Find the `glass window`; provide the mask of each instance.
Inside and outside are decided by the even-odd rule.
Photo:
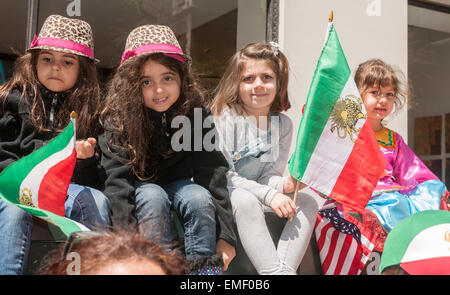
[[[437,155],[441,155],[441,143],[442,121],[442,116],[433,116],[435,117],[416,118],[414,126],[414,144],[415,153],[420,156]]]
[[[18,56],[23,54],[26,49],[26,39],[27,1],[3,0],[0,3],[0,36],[1,40],[0,45],[0,84],[4,82],[11,76],[14,63],[14,61]]]
[[[408,7],[408,78],[412,83],[413,97],[408,115],[409,127],[409,142],[414,148],[415,153],[421,158],[428,167],[450,187],[450,160],[450,82],[450,33],[450,4],[448,0],[438,0],[436,1],[412,1]]]
[[[440,160],[424,160],[423,162],[439,179],[442,179],[442,161]],[[448,169],[447,167],[446,169]]]

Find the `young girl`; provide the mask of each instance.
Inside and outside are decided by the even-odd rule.
[[[292,136],[292,123],[289,117],[281,113],[290,107],[287,90],[289,70],[288,62],[284,54],[274,46],[263,43],[254,43],[246,46],[233,56],[218,86],[211,108],[216,119],[216,124],[219,134],[221,148],[231,168],[228,174],[229,188],[234,217],[242,244],[249,258],[259,274],[295,274],[309,243],[317,212],[317,203],[305,194],[301,194],[296,205],[288,194],[295,191],[295,180],[291,177],[283,177],[288,159]],[[271,209],[281,218],[293,218],[293,222],[287,222],[276,248],[266,225],[264,213]]]
[[[190,70],[190,58],[183,53],[173,32],[169,27],[157,25],[144,25],[133,30],[128,36],[121,64],[111,82],[105,107],[101,114],[105,132],[98,141],[103,154],[101,161],[107,175],[105,194],[110,198],[113,215],[113,223],[122,227],[137,220],[140,233],[167,245],[171,245],[170,210],[174,209],[183,220],[185,251],[192,273],[221,273],[222,257],[215,254],[217,237],[217,252],[224,252],[225,262],[234,256],[235,234],[232,225],[231,205],[226,187],[226,172],[228,168],[225,158],[216,150],[207,148],[210,136],[214,131],[212,115],[208,123],[209,112],[201,106],[203,99]]]
[[[401,76],[389,65],[380,59],[373,59],[360,64],[355,74],[355,81],[365,105],[366,111],[385,159],[386,163],[385,173],[378,183],[366,208],[376,216],[384,231],[388,232],[403,219],[419,211],[447,209],[448,192],[445,186],[424,164],[405,143],[399,134],[383,126],[383,121],[394,109],[398,110],[409,96]],[[376,244],[376,250],[381,252],[386,234],[379,234]]]
[[[76,172],[69,187],[66,202],[66,216],[84,224],[93,229],[109,224],[109,207],[108,200],[101,192],[81,185],[94,182],[98,177],[94,152],[96,142],[95,137],[97,130],[96,113],[99,103],[99,89],[94,61],[92,34],[90,26],[84,21],[66,18],[58,15],[51,15],[45,21],[38,38],[34,40],[27,54],[17,59],[14,75],[9,81],[0,87],[0,172],[13,162],[41,147],[68,125],[70,111],[76,111],[78,115],[77,126],[77,138],[82,139],[76,144],[77,157]],[[20,274],[26,271],[33,221],[31,215],[12,204],[0,200],[0,266],[0,274]]]

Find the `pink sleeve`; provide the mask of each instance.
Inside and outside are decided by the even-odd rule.
[[[428,180],[435,179],[439,180],[428,168],[415,154],[403,140],[403,138],[396,132],[397,142],[397,154],[395,158],[393,175],[397,183],[403,186],[415,185],[423,182]]]

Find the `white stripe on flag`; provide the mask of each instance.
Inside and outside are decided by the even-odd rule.
[[[321,234],[322,228],[328,223],[324,221],[322,217],[322,220],[318,223],[316,228],[315,229],[315,233],[318,238]]]
[[[80,231],[92,231],[84,225],[69,218],[65,217],[62,218],[64,218],[75,224],[75,225],[79,227]],[[39,218],[43,220],[56,226],[62,228],[50,218],[45,216],[36,216]]]
[[[326,195],[330,194],[353,148],[354,144],[350,139],[349,135],[347,133],[345,139],[337,140],[336,141],[338,129],[337,127],[332,133],[331,129],[333,125],[332,120],[328,120],[327,124],[323,130],[319,140],[311,157],[302,179],[302,181],[315,188]],[[352,76],[350,75],[343,90],[341,91],[340,100],[350,94],[355,96],[360,97],[357,87]],[[357,123],[355,127],[357,129],[361,128],[366,120],[360,119]],[[366,110],[362,104],[362,113],[366,115]],[[352,138],[356,139],[359,133],[354,133]],[[339,131],[341,135],[345,130],[339,130]]]
[[[20,193],[25,187],[31,191],[32,201],[35,207],[39,207],[38,196],[39,188],[42,180],[50,168],[54,166],[58,163],[67,158],[71,155],[75,146],[75,139],[74,135],[64,149],[58,152],[51,155],[45,159],[35,166],[25,178],[22,182],[20,188]]]
[[[374,247],[374,244],[369,240],[361,233],[361,244],[363,251],[361,262],[364,264],[366,263]]]
[[[71,219],[70,220],[76,224],[80,229],[82,231],[92,231],[84,225]]]

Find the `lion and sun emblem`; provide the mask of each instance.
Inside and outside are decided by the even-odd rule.
[[[20,196],[19,200],[20,204],[32,207],[37,207],[33,204],[32,197],[32,193],[30,189],[26,188],[25,188],[20,191]]]
[[[330,118],[332,125],[330,129],[333,134],[335,130],[339,138],[345,139],[347,134],[354,143],[356,140],[355,133],[357,134],[362,128],[356,128],[357,122],[361,119],[366,119],[367,115],[363,113],[363,101],[359,97],[352,95],[348,95],[343,99],[339,99],[334,106],[330,113]]]

